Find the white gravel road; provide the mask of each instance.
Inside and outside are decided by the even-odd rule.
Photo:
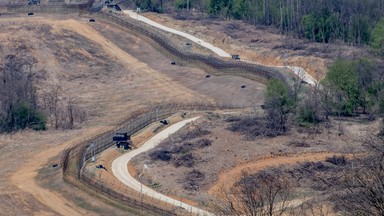
[[[136,19],[163,30],[171,33],[176,34],[189,39],[190,40],[208,49],[209,49],[221,57],[231,57],[231,55],[223,50],[217,47],[216,47],[209,43],[203,40],[191,35],[184,32],[179,31],[165,26],[155,22],[130,10],[123,10],[124,13],[129,15],[131,18]]]
[[[146,23],[153,26],[161,29],[165,31],[173,33],[184,37],[189,39],[194,42],[208,49],[209,49],[221,57],[231,57],[231,55],[225,51],[217,47],[194,36],[165,26],[155,22],[143,16],[142,16],[131,10],[123,10],[124,13],[128,15],[132,18]],[[316,79],[315,79],[310,75],[302,68],[297,66],[286,66],[291,69],[295,75],[299,76],[302,80],[315,87],[318,83]],[[253,63],[255,62],[251,62],[249,63]]]
[[[195,120],[200,117],[196,117],[194,118],[188,119],[174,124],[170,126],[154,136],[143,145],[139,148],[129,152],[121,156],[113,161],[112,166],[112,171],[115,176],[123,183],[129,187],[148,196],[176,206],[182,207],[188,211],[198,215],[202,215],[213,216],[213,214],[211,213],[174,199],[157,192],[150,188],[142,184],[129,174],[128,169],[128,162],[134,157],[155,147],[163,140],[167,138],[170,134],[174,133],[181,128],[186,124]]]

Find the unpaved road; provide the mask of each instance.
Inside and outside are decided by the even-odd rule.
[[[173,205],[181,207],[185,209],[189,212],[194,213],[198,215],[213,215],[213,214],[180,201],[169,197],[157,192],[142,184],[133,177],[130,174],[128,170],[128,164],[130,160],[134,157],[155,147],[163,140],[167,138],[170,134],[174,133],[181,128],[186,124],[195,120],[200,117],[196,117],[190,119],[184,120],[174,124],[157,134],[145,143],[139,148],[129,152],[126,154],[114,160],[112,164],[112,171],[115,176],[123,183],[129,187],[150,197],[154,197],[154,198]]]
[[[171,33],[187,38],[192,41],[212,51],[221,57],[231,57],[231,55],[225,51],[217,47],[216,47],[209,43],[203,40],[191,35],[184,32],[179,31],[165,26],[155,22],[130,10],[124,10],[123,12],[128,15],[132,18],[146,23],[150,25],[158,28]]]
[[[11,180],[13,184],[23,191],[27,192],[31,194],[39,201],[48,207],[53,211],[61,215],[81,216],[84,215],[96,215],[79,207],[75,203],[70,201],[65,198],[60,194],[55,191],[43,188],[37,184],[36,180],[37,174],[37,170],[44,166],[48,163],[50,158],[55,156],[59,154],[65,149],[81,141],[81,139],[87,136],[91,136],[98,133],[102,133],[99,129],[95,130],[96,129],[84,132],[84,137],[73,139],[70,141],[61,144],[55,147],[49,148],[35,155],[28,160],[22,168],[18,170],[11,176]],[[47,215],[53,215],[48,213],[44,213]]]
[[[313,162],[322,161],[326,159],[335,155],[340,155],[340,154],[328,152],[310,152],[306,153],[296,154],[291,155],[281,156],[272,157],[251,162],[240,165],[230,170],[224,171],[220,174],[217,182],[209,189],[208,193],[212,195],[219,195],[223,192],[222,189],[224,186],[232,188],[234,184],[240,180],[242,172],[245,171],[254,172],[262,170],[273,167],[284,165],[290,165],[298,163],[306,162],[310,161]],[[346,154],[345,157],[351,158],[353,155]]]
[[[231,55],[225,51],[205,41],[194,36],[178,30],[167,27],[136,13],[131,10],[123,10],[124,13],[128,15],[132,18],[146,23],[150,25],[168,32],[184,37],[210,50],[217,54],[218,56],[223,57],[231,57]],[[298,77],[312,86],[316,86],[318,83],[316,79],[314,78],[309,74],[302,68],[297,66],[288,66],[288,68],[292,70],[294,74],[298,76]],[[251,63],[255,63],[253,62],[247,61],[247,62]]]

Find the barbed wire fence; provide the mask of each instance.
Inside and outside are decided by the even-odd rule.
[[[151,44],[165,50],[173,56],[184,61],[195,64],[209,71],[214,71],[223,74],[242,76],[249,78],[255,78],[259,81],[264,83],[271,78],[275,78],[281,80],[289,86],[292,86],[294,81],[294,74],[287,68],[279,68],[243,61],[222,59],[213,55],[214,54],[209,55],[197,52],[190,49],[186,49],[184,45],[181,45],[179,40],[174,40],[169,34],[162,30],[131,18],[122,13],[115,13],[103,12],[91,13],[87,10],[88,4],[78,5],[70,5],[60,2],[43,5],[21,5],[14,4],[8,6],[8,10],[12,12],[25,12],[32,11],[44,13],[54,13],[58,12],[65,13],[78,13],[82,17],[93,18],[97,17],[113,23],[121,27],[129,30],[143,37],[146,37],[154,42]],[[182,39],[190,41],[188,39]]]
[[[177,112],[189,110],[240,109],[246,107],[232,104],[216,104],[202,103],[180,104],[165,104],[139,109],[117,123],[113,130],[102,132],[96,136],[82,141],[79,145],[65,150],[62,154],[61,163],[63,174],[63,179],[68,182],[79,186],[79,183],[99,192],[110,198],[126,204],[148,210],[156,214],[165,215],[176,215],[174,207],[160,201],[154,200],[154,197],[148,197],[120,184],[118,185],[109,185],[113,182],[109,182],[92,172],[83,169],[85,162],[91,158],[93,154],[98,154],[113,145],[112,137],[116,132],[127,131],[131,135],[139,131],[151,123],[165,118]],[[185,48],[168,37],[163,31],[133,19],[128,18],[122,14],[108,13],[96,13],[90,14],[85,10],[90,5],[69,5],[59,2],[47,5],[10,5],[7,9],[11,12],[29,12],[54,13],[79,13],[79,16],[86,17],[97,17],[114,23],[122,27],[130,30],[153,41],[153,45],[165,50],[174,56],[182,60],[196,64],[207,70],[212,70],[224,74],[233,74],[246,77],[250,76],[259,78],[263,83],[272,78],[276,78],[285,82],[288,86],[292,86],[293,79],[291,75],[284,69],[265,66],[242,61],[226,60],[211,55],[207,55],[195,52]]]
[[[120,120],[114,129],[102,133],[96,136],[83,141],[78,145],[70,149],[63,150],[61,164],[64,178],[67,182],[76,184],[79,182],[86,186],[104,194],[108,197],[122,203],[130,204],[139,208],[145,209],[149,211],[163,215],[175,215],[175,207],[164,202],[159,201],[152,197],[140,193],[121,184],[113,185],[112,181],[104,179],[99,176],[97,177],[96,173],[84,168],[87,161],[91,159],[93,155],[97,155],[114,145],[112,138],[115,133],[124,131],[132,135],[138,132],[152,123],[169,117],[179,112],[198,111],[228,110],[239,109],[243,110],[249,108],[242,105],[237,105],[229,103],[215,104],[200,102],[194,103],[172,103],[155,105],[139,109],[133,112],[128,116]],[[92,149],[90,147],[92,143]]]
[[[252,63],[244,61],[232,60],[227,60],[211,55],[202,54],[183,47],[179,41],[176,42],[169,37],[164,31],[134,19],[128,18],[124,14],[108,13],[98,13],[92,15],[112,22],[120,26],[131,30],[154,41],[159,46],[173,55],[178,58],[201,66],[205,69],[217,71],[222,74],[235,74],[239,76],[244,76],[249,78],[251,76],[259,78],[260,81],[265,83],[268,80],[274,78],[281,80],[288,86],[292,86],[294,77],[288,68],[279,68]],[[84,14],[81,16],[88,16],[90,15]]]

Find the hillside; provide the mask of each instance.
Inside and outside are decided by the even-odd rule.
[[[200,69],[170,64],[173,60],[156,50],[142,39],[108,22],[89,23],[87,18],[82,18],[75,14],[62,15],[36,14],[32,18],[20,13],[20,15],[0,18],[0,25],[3,30],[0,36],[2,58],[10,54],[26,56],[33,56],[36,60],[33,70],[37,91],[40,97],[39,106],[44,107],[44,94],[52,91],[53,87],[60,87],[59,101],[65,102],[71,97],[77,106],[87,113],[86,123],[77,123],[75,130],[54,130],[48,121],[49,131],[27,131],[0,135],[1,161],[2,165],[0,191],[1,207],[7,215],[50,214],[68,210],[60,209],[61,205],[71,206],[73,213],[85,212],[56,192],[41,188],[35,182],[36,170],[58,163],[60,151],[102,131],[107,129],[134,109],[147,104],[170,101],[178,102],[195,101],[227,102],[229,94],[232,98],[231,102],[248,103],[252,100],[260,101],[264,85],[242,78],[229,76],[205,78],[206,73]],[[65,185],[62,180],[57,182],[56,188],[72,191],[63,195],[71,200],[89,200],[90,205],[107,212],[112,211],[109,207],[78,192]],[[244,84],[248,85],[246,89],[239,88]]]

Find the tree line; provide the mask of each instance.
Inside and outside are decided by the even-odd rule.
[[[305,163],[295,168],[271,168],[254,173],[244,172],[240,180],[231,189],[223,188],[220,200],[216,207],[217,211],[224,215],[329,215],[323,209],[328,209],[344,215],[384,215],[384,123],[379,132],[366,137],[364,143],[364,154],[350,160],[342,156],[335,156],[328,158],[323,162],[311,163]],[[243,133],[249,138],[253,139],[258,136],[274,137],[284,134],[294,125],[298,126],[311,127],[323,122],[328,122],[329,117],[350,117],[365,116],[369,121],[384,116],[384,68],[382,63],[363,58],[348,60],[337,59],[329,68],[326,77],[315,87],[306,87],[299,79],[290,87],[279,80],[273,79],[268,82],[264,94],[264,107],[265,112],[262,117],[248,117],[236,119],[230,118],[226,120],[230,123],[229,130]],[[330,195],[323,203],[315,199],[306,201],[297,207],[292,204],[298,189],[307,187],[318,190]],[[303,179],[311,180],[299,183]]]
[[[356,60],[346,60],[338,59],[331,65],[325,78],[314,88],[304,88],[301,83],[297,83],[291,90],[280,80],[271,80],[268,84],[264,95],[265,99],[265,103],[266,117],[275,130],[280,131],[286,131],[290,122],[295,122],[301,125],[306,125],[315,124],[326,121],[332,116],[355,117],[361,115],[365,115],[367,119],[373,119],[384,116],[384,73],[383,66],[380,64],[365,58],[361,58]]]
[[[22,58],[16,55],[10,54],[4,57],[3,63],[0,68],[1,73],[0,88],[0,132],[8,132],[15,131],[26,128],[30,128],[38,130],[44,130],[46,127],[45,123],[46,121],[46,115],[43,114],[38,107],[36,89],[33,83],[33,66],[36,62],[36,59],[29,57]]]
[[[65,96],[60,86],[56,85],[50,87],[46,87],[43,92],[37,93],[37,89],[36,84],[38,79],[37,71],[34,66],[38,63],[37,59],[25,53],[26,46],[17,47],[18,52],[6,55],[0,60],[0,133],[8,133],[28,128],[35,130],[44,130],[48,127],[56,129],[73,129],[75,125],[83,122],[86,118],[86,112],[77,105],[75,97]]]
[[[145,10],[156,12],[169,12],[176,9],[184,13],[188,13],[187,8],[193,8],[201,12],[208,14],[213,17],[243,20],[253,24],[268,26],[272,26],[280,30],[281,34],[290,34],[302,38],[306,38],[312,41],[327,43],[331,43],[337,41],[343,41],[348,44],[354,45],[367,44],[372,40],[373,32],[378,22],[384,15],[384,0],[324,0],[320,1],[298,0],[173,0],[169,1],[163,0],[137,0],[135,4]]]

